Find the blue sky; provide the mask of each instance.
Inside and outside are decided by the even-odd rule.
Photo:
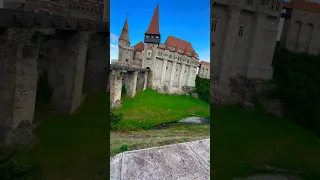
[[[116,0],[110,0],[110,59],[118,59],[117,39],[119,38],[128,11],[128,20],[130,40],[132,46],[141,41],[143,41],[145,31],[147,30],[157,4],[159,2],[159,22],[161,37],[161,42],[164,43],[169,34],[171,35],[190,42],[195,50],[199,55],[201,61],[210,61],[210,0],[198,0],[195,4],[195,0],[133,0],[126,0],[122,1]]]

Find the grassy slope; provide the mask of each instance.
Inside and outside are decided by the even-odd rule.
[[[157,125],[170,122],[175,122],[185,117],[193,115],[197,115],[202,116],[208,118],[210,117],[210,105],[200,100],[187,96],[183,96],[163,94],[158,93],[152,90],[147,89],[142,92],[138,92],[134,98],[130,99],[125,99],[122,103],[122,107],[116,111],[122,112],[124,116],[122,120],[119,125],[119,128],[123,130],[137,130],[146,129],[151,127]]]
[[[285,120],[266,114],[261,111],[249,112],[233,107],[213,107],[212,114],[213,119],[211,122],[212,130],[211,137],[213,161],[212,165],[213,169],[214,178],[218,180],[231,179],[236,176],[248,175],[255,172],[254,163],[260,165],[270,165],[275,167],[302,171],[311,175],[307,179],[320,179],[319,173],[320,171],[320,139],[309,131]]]
[[[105,93],[101,94],[90,94],[86,100],[77,112],[70,116],[53,115],[47,114],[43,119],[37,130],[37,134],[39,138],[39,142],[35,146],[25,151],[22,155],[21,159],[28,162],[34,162],[41,163],[42,167],[43,175],[42,179],[46,180],[69,179],[85,180],[90,179],[95,180],[107,178],[107,166],[109,162],[108,152],[109,150],[108,143],[108,113],[109,95]]]
[[[186,125],[184,126],[180,126],[172,127],[165,129],[148,130],[132,131],[112,131],[110,134],[110,156],[113,156],[121,152],[121,146],[126,144],[129,150],[133,150],[159,146],[178,143],[197,140],[205,139],[210,137],[210,129],[209,125]]]

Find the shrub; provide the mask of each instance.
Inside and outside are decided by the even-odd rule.
[[[122,118],[123,115],[121,113],[117,113],[114,109],[110,109],[110,129],[117,129],[118,124]]]
[[[123,152],[128,150],[128,148],[126,144],[125,144],[121,146],[120,151]]]
[[[208,103],[210,102],[210,79],[208,79],[202,78],[198,76],[197,75],[196,80],[195,92],[198,94],[199,98],[200,99]]]
[[[276,48],[274,57],[273,61],[274,73],[274,83],[276,87],[274,94],[276,96],[283,102],[285,109],[285,115],[289,117],[294,120],[301,125],[311,130],[320,136],[320,116],[318,111],[320,108],[320,75],[318,72],[320,68],[320,56],[309,55],[304,53],[294,53],[280,48]]]
[[[4,147],[0,148],[0,179],[3,180],[36,180],[40,179],[40,174],[36,165],[25,165],[18,161],[16,157],[18,153],[18,151],[12,149],[2,148]]]

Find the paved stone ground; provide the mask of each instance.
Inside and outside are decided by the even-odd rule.
[[[210,120],[200,117],[190,117],[183,119],[178,122],[189,124],[209,124],[210,122]]]
[[[123,152],[110,159],[110,176],[110,180],[159,180],[157,179],[166,180],[187,180],[191,179],[196,180],[210,180],[210,139],[203,140],[163,146],[139,150]]]

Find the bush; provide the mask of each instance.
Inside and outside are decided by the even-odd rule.
[[[36,180],[40,179],[40,174],[36,165],[25,165],[18,161],[16,157],[18,153],[18,151],[10,149],[4,148],[0,148],[0,179],[3,180]]]
[[[123,152],[128,150],[128,148],[126,144],[125,144],[121,146],[120,151]]]
[[[195,92],[198,94],[199,98],[200,99],[208,103],[210,103],[210,79],[208,79],[202,78],[198,76],[197,75],[196,80]]]
[[[283,102],[285,109],[285,115],[289,118],[294,120],[301,125],[311,130],[320,136],[320,118],[318,110],[320,109],[320,73],[318,73],[320,66],[320,56],[309,55],[304,53],[294,53],[280,48],[276,48],[273,62],[274,72],[274,82],[276,86],[275,95]]]
[[[122,118],[123,115],[120,113],[115,112],[115,111],[114,109],[110,109],[110,129],[117,129],[118,124]]]

